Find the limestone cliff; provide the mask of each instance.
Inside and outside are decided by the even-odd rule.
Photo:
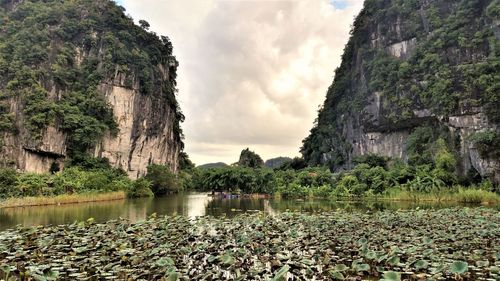
[[[172,46],[168,38],[148,31],[149,25],[142,20],[140,28],[112,1],[83,0],[67,1],[10,0],[0,2],[0,16],[2,24],[0,31],[0,129],[2,136],[1,164],[32,172],[46,172],[52,168],[92,157],[107,158],[112,166],[125,170],[132,179],[144,174],[149,164],[167,164],[176,172],[178,165],[178,156],[183,147],[180,125],[184,118],[176,100],[176,71],[178,64],[172,53]]]
[[[358,155],[377,154],[407,161],[417,153],[409,148],[408,139],[418,134],[418,127],[428,127],[433,131],[432,138],[445,138],[458,159],[457,173],[464,175],[472,170],[500,182],[500,90],[500,17],[500,3],[496,0],[366,0],[363,9],[355,21],[350,40],[345,48],[341,66],[336,70],[334,82],[328,90],[326,99],[310,135],[304,140],[301,152],[310,165],[326,164],[335,170],[353,168],[353,158]],[[487,140],[478,139],[479,133],[487,132],[491,137]],[[486,149],[478,152],[478,144],[482,141],[487,143]]]

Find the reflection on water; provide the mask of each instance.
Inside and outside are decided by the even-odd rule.
[[[346,211],[363,210],[405,209],[414,208],[439,208],[456,206],[456,204],[423,203],[374,201],[370,202],[349,202],[322,200],[292,200],[270,199],[216,199],[200,193],[186,193],[157,198],[136,199],[55,206],[51,206],[16,208],[0,209],[0,231],[21,224],[26,226],[35,225],[55,225],[85,220],[92,217],[98,222],[102,222],[113,219],[126,218],[133,222],[143,220],[154,212],[160,215],[184,215],[192,218],[205,215],[222,216],[233,216],[243,212],[263,211],[269,214],[286,211],[316,212],[333,211],[341,209]],[[494,207],[500,209],[499,205]]]

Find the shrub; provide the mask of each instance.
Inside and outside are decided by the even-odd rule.
[[[83,191],[105,191],[107,190],[110,183],[109,179],[108,178],[104,173],[100,172],[90,172],[87,176],[85,181],[83,185]]]
[[[144,178],[140,178],[133,182],[133,183],[131,187],[127,193],[127,196],[131,198],[150,197],[154,197],[154,194],[152,190],[151,191],[152,182]]]
[[[145,178],[151,182],[151,189],[155,195],[163,195],[168,193],[177,192],[179,191],[179,185],[174,174],[170,170],[168,166],[154,164],[147,167],[147,174]]]
[[[66,193],[70,194],[75,192],[79,192],[83,191],[85,182],[87,178],[87,174],[84,171],[77,167],[71,167],[63,170],[63,171],[56,174],[54,180],[54,185],[55,189],[62,193]]]
[[[16,197],[20,195],[19,191],[16,187],[16,180],[17,182],[18,173],[13,169],[0,169],[0,198]]]
[[[404,184],[413,179],[415,175],[415,171],[414,167],[406,164],[400,160],[396,160],[390,167],[388,173],[388,179],[391,185],[395,185]]]
[[[16,187],[20,191],[22,196],[49,196],[54,195],[53,189],[49,189],[49,184],[50,175],[46,174],[23,173],[17,178]]]
[[[354,189],[359,190],[356,186],[360,184],[356,176],[349,174],[342,176],[336,187],[336,194],[339,195],[348,197],[351,196]]]
[[[500,134],[493,130],[487,130],[480,132],[476,133],[472,136],[470,140],[474,143],[478,150],[481,157],[486,158],[490,157],[493,158],[500,158]]]
[[[316,197],[324,198],[328,198],[333,190],[332,186],[327,184],[317,187],[313,188],[311,188],[312,194]]]
[[[278,191],[283,198],[305,198],[309,196],[310,194],[310,189],[306,187],[302,186],[295,182],[293,183],[292,183],[288,186],[282,186],[278,187]]]

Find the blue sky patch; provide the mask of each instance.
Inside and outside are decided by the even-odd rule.
[[[330,2],[335,8],[340,9],[345,9],[347,6],[347,0],[330,0]]]

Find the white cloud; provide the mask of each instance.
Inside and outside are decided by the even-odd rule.
[[[123,4],[135,20],[146,19],[155,32],[169,36],[173,42],[175,54],[180,62],[178,74],[179,99],[187,120],[183,125],[186,137],[186,150],[196,164],[223,161],[229,163],[236,161],[242,148],[249,147],[266,159],[277,156],[297,156],[302,140],[308,133],[316,116],[318,106],[323,102],[327,89],[333,78],[334,69],[340,64],[340,58],[354,18],[361,8],[362,0],[341,1],[346,7],[342,9],[335,9],[330,0],[249,0],[123,0]]]

